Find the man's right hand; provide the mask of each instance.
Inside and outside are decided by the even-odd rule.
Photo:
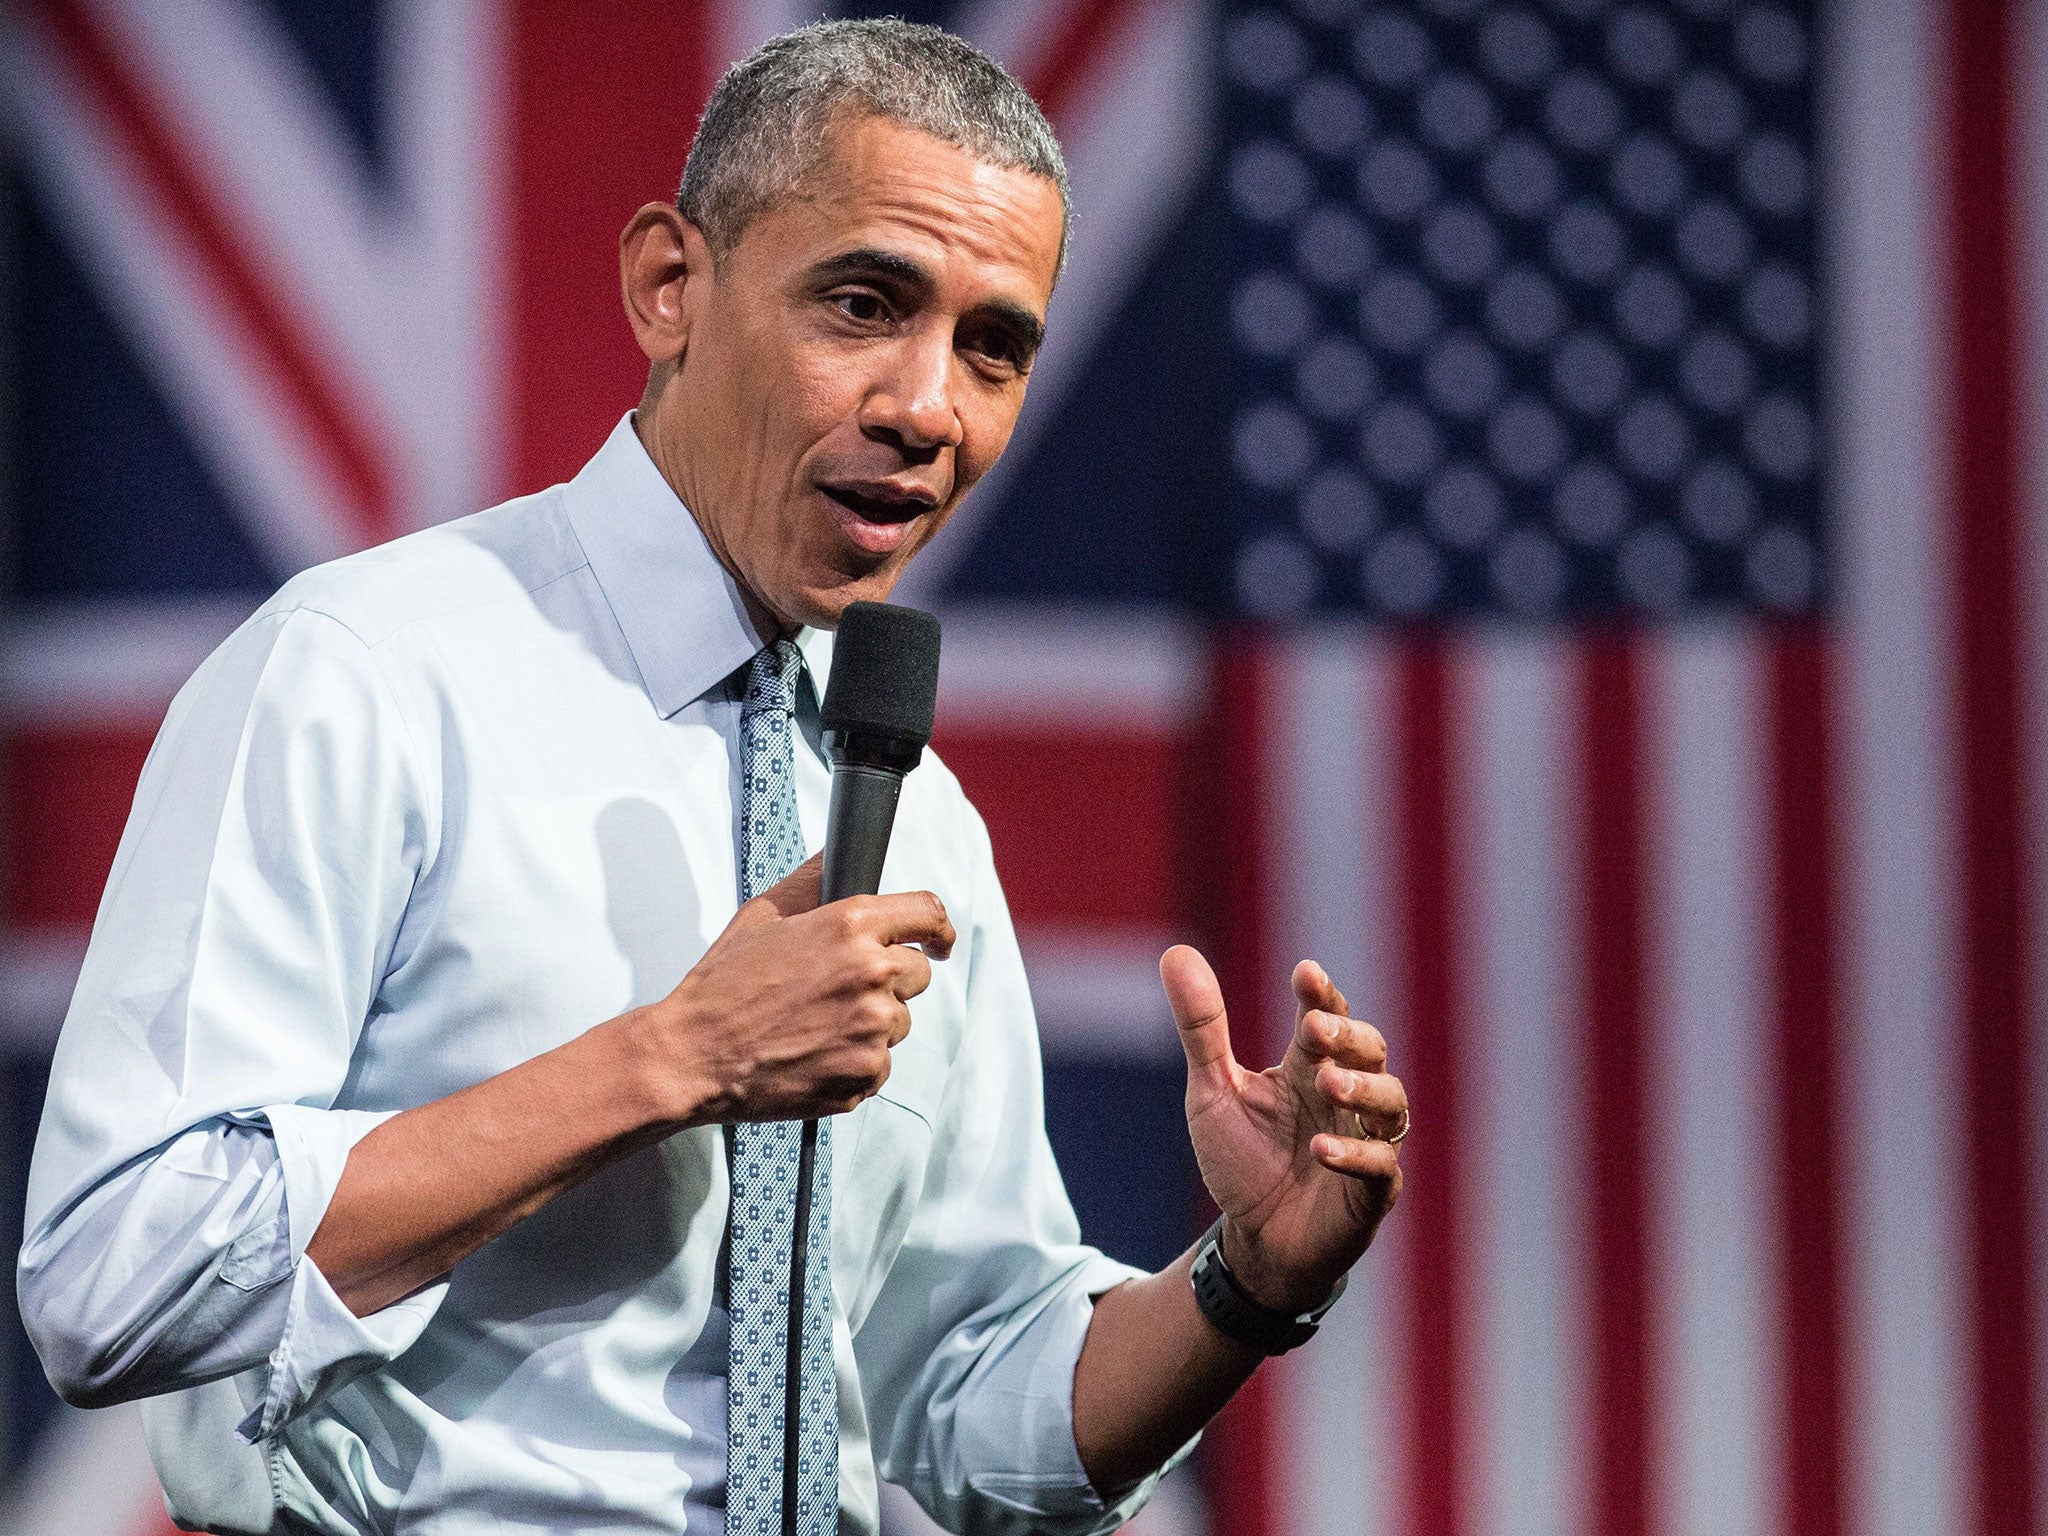
[[[890,1074],[890,1049],[910,1031],[907,1001],[930,986],[932,959],[947,957],[957,936],[941,901],[930,891],[851,897],[820,908],[821,856],[813,857],[772,888],[742,905],[724,931],[668,997],[628,1017],[660,1084],[659,1090],[682,1123],[803,1119],[849,1111],[878,1090]]]
[[[820,860],[814,858],[740,911],[667,999],[606,1021],[556,1048],[446,1097],[406,1110],[372,1129],[353,1149],[307,1253],[353,1312],[364,1317],[446,1274],[453,1265],[599,1167],[684,1127],[725,1121],[810,1118],[849,1110],[877,1090],[889,1075],[889,1049],[909,1032],[907,1001],[930,985],[930,959],[948,954],[956,936],[940,901],[929,892],[853,898],[819,908]]]

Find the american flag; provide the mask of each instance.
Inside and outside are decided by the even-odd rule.
[[[2038,653],[2048,429],[2048,16],[2010,0],[1216,0],[982,0],[889,6],[981,41],[1046,103],[1071,157],[1081,219],[1013,449],[900,595],[942,607],[948,634],[939,744],[989,818],[1045,1027],[1051,1125],[1089,1235],[1128,1258],[1162,1263],[1199,1229],[1173,1040],[1151,967],[1165,942],[1195,935],[1219,958],[1247,1058],[1278,1051],[1289,963],[1313,953],[1387,1032],[1417,1108],[1405,1200],[1314,1344],[1265,1368],[1209,1435],[1199,1486],[1174,1487],[1144,1518],[1158,1536],[2015,1532],[2040,1529],[2047,1038],[2039,983],[2048,657]],[[8,618],[0,675],[7,1221],[12,1223],[45,1060],[139,764],[171,690],[266,591],[299,566],[573,473],[641,382],[616,303],[611,242],[633,206],[671,193],[697,104],[724,63],[816,9],[779,0],[636,8],[516,0],[21,0],[0,12],[6,174]],[[0,1531],[151,1536],[162,1522],[131,1412],[51,1415],[34,1361],[8,1341]]]

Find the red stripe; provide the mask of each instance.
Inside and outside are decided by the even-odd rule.
[[[1281,1008],[1286,983],[1276,970],[1268,885],[1273,876],[1272,778],[1269,751],[1267,642],[1245,632],[1220,641],[1213,650],[1212,722],[1205,735],[1217,748],[1205,758],[1213,778],[1198,800],[1208,808],[1207,819],[1189,818],[1188,858],[1199,879],[1188,888],[1212,904],[1202,927],[1229,1007],[1235,1052],[1248,1064],[1263,1066],[1279,1059],[1292,1018]],[[1274,1421],[1278,1392],[1271,1372],[1262,1370],[1247,1383],[1215,1421],[1207,1437],[1204,1468],[1213,1530],[1237,1536],[1278,1536],[1285,1490],[1279,1483]]]
[[[1395,713],[1399,929],[1398,1011],[1391,1022],[1390,1043],[1417,1114],[1417,1135],[1404,1145],[1402,1210],[1407,1245],[1407,1483],[1413,1536],[1461,1536],[1471,1528],[1465,1390],[1466,1261],[1460,1245],[1465,1194],[1454,1158],[1463,1133],[1458,1091],[1470,972],[1457,876],[1465,861],[1451,791],[1453,767],[1463,753],[1450,704],[1452,664],[1446,640],[1432,636],[1410,640],[1397,657]]]
[[[1768,641],[1766,677],[1770,780],[1770,919],[1777,1062],[1770,1076],[1776,1101],[1784,1293],[1779,1356],[1785,1364],[1784,1480],[1787,1536],[1836,1536],[1845,1530],[1843,1366],[1840,1321],[1844,1298],[1839,1217],[1841,1127],[1837,1051],[1839,1020],[1835,937],[1838,912],[1838,820],[1829,787],[1835,783],[1834,700],[1830,652],[1817,626],[1804,623],[1780,629]]]
[[[1065,7],[1058,23],[1035,56],[1020,68],[1024,85],[1059,131],[1064,132],[1070,125],[1068,120],[1089,81],[1110,56],[1119,37],[1131,23],[1145,0],[1076,0]]]
[[[1650,1214],[1646,1106],[1651,1085],[1647,1052],[1643,684],[1633,636],[1626,631],[1606,631],[1582,641],[1575,658],[1583,793],[1578,841],[1584,855],[1581,971],[1584,975],[1590,1144],[1593,1292],[1591,1493],[1596,1536],[1644,1536],[1651,1523],[1653,1370],[1645,1235]]]
[[[552,0],[516,0],[511,9],[513,104],[509,162],[514,176],[501,250],[510,255],[510,491],[525,493],[574,475],[643,392],[647,369],[621,310],[617,240],[637,207],[675,195],[697,116],[716,78],[711,38],[715,7],[694,4],[568,5]]]
[[[2028,1104],[2033,920],[2023,783],[2019,501],[2021,334],[2015,189],[2022,167],[2015,140],[2016,8],[1999,0],[1951,0],[1948,10],[1947,107],[1952,363],[1953,596],[1962,891],[1959,977],[1961,992],[1978,1456],[1979,1529],[1989,1534],[2035,1530],[2039,1511],[2033,1437],[2033,1221]]]
[[[4,741],[4,774],[0,774],[0,824],[9,834],[5,906],[0,917],[8,926],[86,929],[93,920],[158,722],[150,719],[85,728],[40,729],[25,723],[10,728]]]
[[[297,433],[340,491],[357,539],[371,544],[401,531],[392,481],[346,385],[327,361],[327,347],[300,325],[290,294],[278,290],[251,258],[230,217],[209,193],[208,180],[174,129],[159,116],[154,103],[112,39],[79,0],[35,0],[74,73],[88,87],[124,145],[131,169],[142,177],[195,256],[223,317],[240,333],[240,349],[293,419]]]
[[[1085,926],[1108,932],[1140,930],[1153,934],[1175,927],[1184,915],[1177,908],[1177,782],[1185,744],[1177,734],[1108,729],[978,728],[970,723],[942,725],[936,745],[987,822],[1008,903],[1019,926]]]

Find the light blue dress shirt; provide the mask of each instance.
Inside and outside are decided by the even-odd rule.
[[[143,1398],[150,1446],[175,1517],[209,1531],[269,1532],[285,1512],[322,1533],[715,1532],[723,1529],[726,1155],[718,1127],[690,1130],[603,1170],[409,1298],[359,1320],[304,1255],[355,1143],[386,1117],[493,1075],[671,989],[733,915],[739,708],[732,677],[760,645],[736,589],[626,419],[572,483],[308,572],[289,583],[206,662],[176,698],[146,766],[59,1045],[32,1171],[18,1286],[25,1321],[53,1381],[75,1402]],[[1107,1504],[1089,1485],[1072,1441],[1072,1373],[1096,1295],[1135,1273],[1083,1245],[1042,1127],[1040,1059],[1026,982],[984,827],[950,772],[930,754],[907,780],[883,889],[934,889],[961,937],[921,997],[885,1088],[837,1126],[832,1251],[845,1533],[876,1530],[878,1469],[954,1531],[1083,1533],[1114,1529],[1143,1503],[1150,1481]],[[799,710],[797,800],[808,847],[822,844],[829,781],[810,695]],[[818,689],[831,663],[829,634],[799,637]]]

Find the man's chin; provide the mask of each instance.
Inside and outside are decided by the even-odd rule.
[[[802,584],[787,594],[786,604],[778,604],[778,609],[791,621],[817,629],[835,630],[847,606],[859,601],[887,601],[901,573],[902,562],[891,561],[859,576]]]

